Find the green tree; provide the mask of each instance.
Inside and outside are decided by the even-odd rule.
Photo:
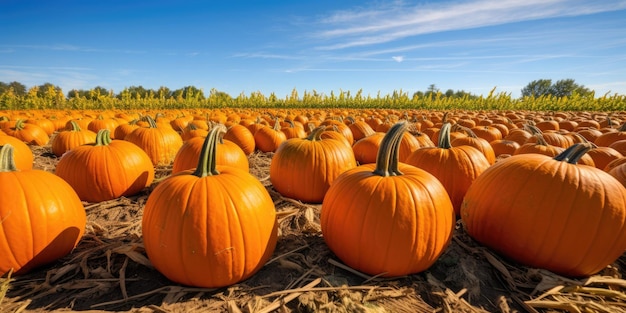
[[[522,89],[521,92],[522,97],[537,97],[549,95],[551,94],[552,80],[550,79],[538,79],[540,80],[535,80],[531,82]]]
[[[587,96],[593,93],[592,91],[582,85],[577,84],[574,79],[563,79],[553,83],[551,79],[539,79],[531,82],[521,90],[522,97],[527,97],[554,96],[559,98],[564,97],[569,97],[576,93],[582,96]]]
[[[564,96],[570,97],[575,92],[583,96],[589,95],[592,92],[589,89],[575,83],[574,79],[564,79],[558,81],[551,86],[551,94],[557,97],[566,97]]]

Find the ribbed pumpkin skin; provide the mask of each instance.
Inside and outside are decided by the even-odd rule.
[[[65,181],[53,174],[45,171],[24,169],[17,171],[0,172],[0,236],[0,277],[13,268],[16,274],[23,274],[37,267],[54,261],[68,254],[76,245],[84,234],[86,223],[86,214],[81,202],[75,192]]]
[[[152,183],[155,175],[155,171],[149,156],[140,148],[129,142],[121,140],[113,140],[107,145],[84,145],[76,147],[63,155],[56,166],[55,174],[62,178],[73,187],[81,200],[92,202],[100,202],[136,194]]]
[[[354,269],[373,275],[384,273],[386,277],[400,276],[424,271],[432,265],[444,251],[452,237],[452,231],[455,221],[452,205],[443,186],[434,176],[418,168],[400,163],[399,168],[405,175],[384,177],[373,174],[375,164],[362,165],[346,172],[339,176],[328,191],[322,205],[321,216],[321,226],[326,244],[341,260]]]
[[[626,247],[626,189],[610,175],[594,167],[570,164],[537,154],[513,155],[497,163],[486,170],[476,179],[467,192],[461,208],[461,217],[469,234],[479,242],[521,263],[534,267],[544,268],[560,274],[572,276],[583,276],[595,274],[622,255]]]
[[[271,198],[261,183],[251,175],[239,169],[226,166],[216,166],[220,174],[202,178],[192,175],[190,171],[183,171],[161,182],[151,193],[144,210],[142,229],[145,248],[148,256],[155,268],[171,280],[182,284],[209,288],[227,286],[248,278],[258,271],[271,256],[275,248],[277,240],[277,226],[275,209]]]
[[[321,203],[332,182],[343,172],[357,166],[353,150],[337,139],[318,139],[314,140],[297,138],[292,138],[284,142],[279,146],[271,160],[270,169],[270,180],[274,188],[283,196],[310,203]]]
[[[58,132],[52,141],[51,146],[51,150],[57,157],[61,157],[65,152],[81,145],[94,143],[96,138],[96,133],[90,130],[86,129],[80,129],[78,125],[73,120],[70,124],[72,125],[72,128],[68,129]]]
[[[396,123],[387,133],[381,144],[376,163],[358,166],[341,174],[331,185],[323,201],[320,216],[322,233],[327,246],[348,266],[371,275],[382,275],[388,277],[401,276],[423,271],[430,267],[443,252],[451,240],[456,219],[451,202],[443,185],[432,175],[421,169],[398,162],[399,147],[402,136],[406,128],[406,123]]]
[[[176,154],[184,142],[178,133],[171,128],[159,126],[160,127],[140,127],[134,130],[123,139],[135,144],[144,150],[148,154],[154,166],[161,165],[168,165],[173,161]]]
[[[250,130],[244,126],[237,124],[233,124],[235,125],[230,126],[224,136],[224,139],[232,141],[236,144],[243,150],[246,155],[250,155],[254,152],[256,147],[255,142],[254,136]]]
[[[14,160],[17,168],[21,170],[29,170],[33,168],[34,156],[32,151],[28,145],[19,139],[8,135],[4,135],[0,134],[0,146],[8,144],[12,145],[14,149]]]
[[[199,156],[200,156],[205,138],[201,137],[195,137],[186,141],[177,153],[174,159],[172,167],[172,174],[174,174],[186,170],[194,169],[197,165]],[[249,162],[247,156],[239,146],[228,140],[223,140],[223,143],[219,143],[217,146],[217,158],[216,160],[218,165],[227,165],[236,167],[249,173]]]

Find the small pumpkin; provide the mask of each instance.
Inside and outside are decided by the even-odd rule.
[[[94,143],[96,140],[96,133],[90,130],[86,129],[81,129],[77,122],[72,120],[68,122],[70,128],[61,131],[56,134],[52,141],[51,145],[51,149],[53,153],[58,157],[62,156],[66,152],[78,146],[86,144]]]
[[[446,189],[449,196],[453,204],[455,212],[458,216],[462,201],[466,191],[475,179],[490,165],[484,154],[474,147],[466,145],[462,145],[453,147],[450,142],[451,123],[447,122],[442,125],[439,135],[437,147],[426,147],[420,148],[411,153],[405,161],[406,163],[422,169],[437,177]]]
[[[188,140],[181,146],[174,159],[172,167],[172,175],[181,171],[193,169],[197,166],[198,162],[206,136],[202,137],[195,137]],[[220,137],[216,149],[216,161],[218,165],[226,165],[236,167],[249,173],[249,162],[247,156],[239,146],[232,142],[224,139]],[[219,128],[223,126],[215,126]]]
[[[572,146],[553,158],[544,155],[534,154],[515,155],[498,162],[483,172],[468,189],[461,208],[461,218],[469,235],[481,243],[510,258],[528,266],[542,268],[567,276],[588,276],[598,272],[621,256],[626,248],[626,190],[617,180],[607,173],[594,167],[576,164],[579,158],[592,148],[589,143],[580,143]]]
[[[9,128],[4,131],[9,135],[17,138],[30,145],[42,146],[46,145],[49,141],[49,137],[44,129],[34,124],[25,123],[24,119],[20,119],[16,121],[15,127]]]
[[[173,161],[176,154],[182,145],[183,141],[179,134],[167,123],[164,120],[159,126],[152,117],[147,116],[144,121],[148,123],[148,127],[139,127],[134,130],[123,139],[135,144],[144,150],[148,154],[154,166],[161,165],[168,165]]]
[[[13,147],[8,143],[0,148],[0,277],[12,270],[17,274],[24,274],[35,268],[55,261],[71,252],[83,236],[86,225],[86,213],[79,198],[70,185],[60,178],[49,172],[40,170],[22,169],[18,170],[15,164]]]
[[[224,127],[214,127],[205,139],[203,151],[195,171],[183,171],[169,177],[159,183],[149,196],[144,211],[142,222],[143,239],[147,256],[156,269],[172,281],[187,285],[210,288],[229,286],[252,276],[269,260],[276,246],[278,231],[276,213],[273,201],[265,187],[251,174],[233,167],[216,165],[216,146]]]
[[[401,276],[423,271],[430,267],[443,252],[451,240],[455,221],[452,204],[443,185],[432,175],[423,170],[410,165],[398,162],[399,145],[407,123],[401,122],[394,125],[387,133],[380,147],[376,163],[358,166],[341,174],[331,185],[323,201],[321,211],[321,227],[324,240],[330,249],[346,264],[355,269],[371,275],[381,275],[386,277]]]
[[[329,187],[336,178],[342,173],[357,166],[354,154],[351,148],[347,147],[343,141],[332,139],[321,139],[320,136],[326,127],[320,126],[313,130],[306,139],[296,138],[288,139],[279,146],[272,158],[270,166],[270,180],[274,188],[283,196],[311,203],[321,203]]]
[[[91,202],[100,202],[136,194],[152,183],[155,175],[155,171],[149,156],[139,147],[129,142],[122,140],[111,140],[109,129],[102,129],[98,133],[94,144],[82,145],[74,148],[63,155],[56,166],[55,173],[73,187],[81,200]]]

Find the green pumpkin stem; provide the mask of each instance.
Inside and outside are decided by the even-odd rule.
[[[581,157],[583,157],[587,152],[593,148],[593,145],[590,143],[576,143],[565,150],[558,155],[554,157],[554,160],[566,162],[572,164],[577,164]]]
[[[441,148],[448,149],[452,148],[451,143],[450,133],[451,131],[451,123],[447,122],[442,125],[438,137],[438,147]]]
[[[6,144],[2,146],[0,146],[0,172],[10,172],[17,171],[17,169],[14,158],[14,149],[12,145],[10,144]]]
[[[325,131],[326,127],[327,126],[320,126],[315,128],[314,128],[307,137],[306,140],[312,141],[316,141],[321,140],[321,134]]]
[[[70,124],[68,130],[73,131],[81,131],[81,129],[78,123],[74,120],[70,120]]]
[[[110,130],[106,129],[102,129],[100,130],[99,130],[96,137],[96,141],[94,146],[105,146],[110,144],[112,140],[110,136]]]
[[[394,176],[399,176],[403,174],[398,167],[398,160],[400,144],[407,126],[405,121],[394,124],[384,136],[379,148],[376,161],[376,167],[373,173],[377,175],[385,177]]]
[[[225,127],[221,124],[212,128],[205,139],[201,152],[199,159],[198,165],[195,170],[193,174],[194,175],[201,178],[208,176],[218,175],[220,174],[216,167],[216,161],[217,157],[216,153],[217,145],[223,135],[226,131]]]
[[[23,119],[18,119],[16,122],[14,129],[17,130],[22,130],[24,128],[25,120]]]

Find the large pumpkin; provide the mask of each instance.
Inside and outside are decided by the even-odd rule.
[[[325,194],[333,181],[342,173],[357,166],[353,150],[345,145],[342,141],[334,139],[321,139],[320,136],[326,127],[322,125],[313,131],[307,138],[291,138],[280,145],[272,158],[270,166],[270,180],[274,188],[283,196],[311,203],[321,203]]]
[[[277,223],[275,207],[269,194],[263,185],[251,174],[233,167],[216,165],[215,151],[221,127],[214,127],[206,138],[196,171],[184,171],[171,176],[159,183],[149,196],[144,211],[142,222],[143,239],[147,255],[157,270],[173,281],[182,284],[203,287],[223,287],[239,282],[253,275],[268,261],[274,251],[277,241]]]
[[[371,275],[400,276],[423,271],[430,267],[443,252],[451,240],[455,221],[454,211],[450,200],[444,187],[434,176],[419,168],[398,162],[399,144],[406,127],[406,123],[397,123],[388,131],[381,145],[376,163],[359,166],[343,173],[331,185],[323,201],[321,211],[321,227],[324,239],[329,248],[348,266]]]
[[[626,190],[617,180],[607,173],[594,167],[576,164],[579,158],[592,147],[588,144],[575,144],[554,158],[537,154],[516,155],[500,161],[485,171],[476,179],[467,192],[461,210],[461,216],[467,231],[474,239],[512,259],[529,266],[544,268],[563,275],[584,276],[595,274],[621,256],[626,248]]]
[[[64,154],[58,162],[55,173],[66,181],[75,189],[81,200],[92,202],[99,202],[136,194],[151,184],[154,179],[155,171],[149,156],[139,147],[129,142],[122,140],[111,140],[109,129],[103,129],[98,132],[95,143],[76,147]]]
[[[54,261],[68,254],[76,245],[84,234],[86,223],[86,213],[79,198],[71,186],[54,174],[41,170],[17,169],[14,161],[13,147],[9,144],[5,144],[0,150],[0,277],[12,269],[17,274],[23,274],[37,267]]]

